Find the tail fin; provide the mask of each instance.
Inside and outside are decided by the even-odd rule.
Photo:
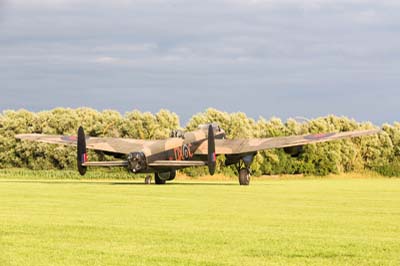
[[[216,160],[215,143],[214,130],[212,125],[209,126],[208,135],[208,166],[210,175],[214,175],[216,168]]]
[[[84,176],[88,168],[85,166],[82,165],[87,162],[87,158],[86,139],[85,134],[83,128],[84,127],[79,127],[78,131],[77,144],[77,164],[80,175]]]

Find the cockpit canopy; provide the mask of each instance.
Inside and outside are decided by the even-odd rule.
[[[213,123],[209,124],[202,124],[198,126],[198,130],[205,131],[203,132],[208,132],[209,127],[210,125],[212,126],[215,133],[224,133],[224,132],[217,123]],[[172,130],[170,134],[170,137],[173,138],[185,138],[186,132],[183,130],[179,130],[179,129],[177,130]]]
[[[184,138],[185,132],[186,131],[180,130],[172,130],[170,134],[170,137],[173,138]]]
[[[201,130],[208,130],[209,126],[211,125],[213,128],[215,132],[220,132],[222,131],[219,125],[220,124],[214,123],[210,123],[212,124],[202,124],[198,126],[198,129]]]

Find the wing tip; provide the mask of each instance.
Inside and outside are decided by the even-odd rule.
[[[379,128],[380,129],[371,129],[363,130],[359,131],[360,134],[371,135],[377,134],[383,132],[383,130]]]
[[[16,134],[14,137],[17,139],[23,140],[24,139],[28,139],[30,137],[34,136],[34,134]]]

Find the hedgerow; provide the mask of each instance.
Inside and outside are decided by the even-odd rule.
[[[345,117],[329,116],[301,122],[291,119],[284,121],[274,117],[268,120],[261,118],[257,120],[248,117],[243,113],[229,113],[209,108],[205,112],[194,115],[189,121],[185,127],[181,127],[178,115],[167,110],[161,110],[155,114],[135,110],[121,115],[118,111],[109,110],[99,111],[88,108],[71,109],[67,108],[57,108],[52,110],[35,113],[24,110],[8,110],[0,114],[0,168],[24,168],[40,170],[61,169],[76,169],[76,153],[73,147],[43,144],[16,140],[14,136],[21,133],[31,133],[75,135],[78,127],[83,126],[88,135],[99,137],[113,137],[147,139],[163,139],[168,137],[173,129],[194,130],[200,124],[216,122],[225,130],[228,138],[262,138],[328,132],[334,132],[378,128],[370,122],[360,122]],[[295,158],[280,149],[262,151],[256,156],[252,165],[253,175],[295,174],[318,175],[322,176],[331,173],[339,173],[368,170],[372,170],[388,176],[400,176],[400,124],[396,123],[392,125],[386,124],[382,126],[382,132],[374,136],[344,140],[304,146],[303,152]],[[235,167],[226,167],[223,163],[223,156],[219,156],[216,172],[228,175],[236,175]],[[207,170],[203,168],[191,168],[183,170],[187,175],[196,176],[207,174]],[[111,159],[101,152],[90,152],[90,159],[95,160]]]

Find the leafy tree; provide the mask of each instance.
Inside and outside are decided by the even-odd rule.
[[[164,109],[155,114],[134,110],[123,115],[113,110],[105,110],[101,112],[90,108],[57,108],[52,110],[33,113],[26,110],[7,110],[0,114],[0,167],[23,167],[35,169],[76,169],[76,158],[75,148],[69,147],[22,141],[16,141],[15,134],[26,133],[33,133],[75,135],[78,127],[83,126],[88,135],[102,137],[114,137],[144,139],[164,139],[169,137],[171,130],[181,128],[179,118],[176,114]],[[329,173],[336,173],[367,170],[374,170],[389,176],[400,176],[400,122],[392,125],[384,124],[382,133],[374,136],[344,140],[305,146],[303,151],[298,158],[293,158],[282,149],[262,151],[255,156],[252,166],[253,175],[272,174],[304,174],[325,175]],[[227,138],[263,138],[316,133],[346,131],[377,128],[370,123],[359,123],[349,118],[332,116],[322,117],[300,123],[293,119],[289,119],[285,122],[275,117],[268,120],[261,117],[256,121],[242,113],[229,113],[210,108],[204,112],[194,115],[185,127],[186,130],[195,130],[200,124],[216,122],[226,131]],[[224,165],[224,156],[219,156],[217,162],[217,173],[228,175],[236,175],[236,169],[232,166],[228,167]],[[194,176],[207,174],[207,167],[202,168],[190,168],[183,171],[188,174]],[[93,160],[110,158],[100,152],[90,152],[89,156]]]

